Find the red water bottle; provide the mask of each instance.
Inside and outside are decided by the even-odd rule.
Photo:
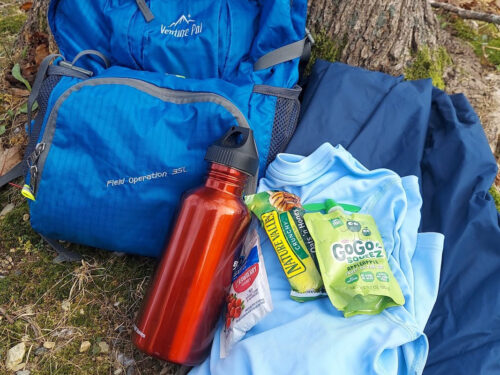
[[[258,156],[252,131],[246,128],[233,127],[219,140],[208,148],[205,159],[211,162],[205,184],[187,193],[184,197],[176,223],[134,329],[133,342],[142,351],[168,361],[186,365],[195,365],[200,363],[207,357],[214,335],[217,321],[220,316],[226,294],[230,286],[232,274],[232,267],[238,245],[250,222],[250,214],[241,198],[248,176],[255,176],[258,169]]]

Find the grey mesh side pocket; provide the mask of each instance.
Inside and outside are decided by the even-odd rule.
[[[267,165],[274,160],[277,154],[283,151],[289,142],[295,131],[299,117],[300,111],[300,105],[299,96],[302,90],[300,86],[296,85],[292,89],[263,85],[255,85],[253,92],[265,95],[277,97],[276,102],[271,139],[268,156],[266,162]]]

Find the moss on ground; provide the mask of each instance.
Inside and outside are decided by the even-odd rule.
[[[449,29],[454,35],[470,44],[478,57],[480,57],[483,63],[495,65],[498,70],[500,70],[500,30],[493,24],[481,22],[477,22],[478,27],[476,29],[471,26],[471,23],[453,15],[446,14],[440,16],[442,22],[441,26]]]
[[[345,42],[334,40],[330,37],[323,31],[313,34],[313,36],[315,43],[312,47],[311,52],[311,56],[306,69],[306,75],[310,74],[313,66],[317,59],[320,59],[332,62],[339,60],[342,51],[344,47]]]
[[[311,52],[311,60],[313,64],[318,58],[328,61],[333,62],[338,60],[344,46],[344,43],[338,41],[334,41],[331,37],[327,36],[325,32],[320,32],[313,35],[315,42]]]
[[[406,79],[413,80],[428,78],[431,78],[434,85],[440,89],[444,89],[445,85],[443,77],[445,68],[450,65],[451,65],[452,61],[445,48],[441,47],[432,50],[425,46],[418,50],[410,66],[405,69],[405,75]]]
[[[494,186],[492,186],[489,191],[493,198],[497,209],[500,213],[500,193],[496,187]]]

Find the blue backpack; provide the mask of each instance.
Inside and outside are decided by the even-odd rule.
[[[28,126],[29,138],[25,160],[0,180],[0,186],[28,170],[23,193],[29,199],[32,227],[46,238],[69,241],[109,250],[152,256],[160,255],[182,192],[202,183],[207,164],[203,160],[207,147],[234,125],[253,128],[259,154],[261,172],[287,144],[295,129],[299,112],[299,63],[305,47],[306,0],[193,0],[189,1],[137,0],[52,0],[49,9],[49,23],[62,55],[50,56],[42,63],[28,103],[29,113],[36,99],[39,108],[37,116]]]

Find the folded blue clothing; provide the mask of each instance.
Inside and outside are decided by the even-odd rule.
[[[252,329],[235,345],[227,358],[220,360],[220,324],[209,358],[201,365],[192,370],[192,374],[324,374],[422,374],[428,351],[428,342],[423,330],[437,295],[443,242],[443,235],[436,233],[417,233],[420,220],[421,199],[416,176],[401,177],[387,169],[367,170],[341,146],[334,147],[326,142],[308,157],[282,154],[268,167],[265,178],[260,181],[259,190],[284,190],[300,196],[303,204],[323,202],[327,198],[361,207],[360,212],[372,215],[376,222],[387,252],[391,269],[405,296],[405,306],[392,307],[375,316],[361,315],[345,319],[342,313],[335,309],[327,298],[301,303],[290,300],[290,287],[272,246],[263,229],[259,232],[275,309]]]
[[[497,167],[479,119],[463,94],[449,95],[433,87],[430,80],[404,81],[403,77],[394,77],[381,73],[319,60],[314,67],[305,92],[299,126],[285,152],[307,155],[325,142],[342,145],[358,160],[369,169],[388,168],[403,176],[414,175],[418,177],[423,201],[420,231],[435,231],[445,234],[440,286],[437,301],[425,329],[431,346],[424,375],[461,374],[500,375],[500,295],[497,288],[500,283],[500,217],[488,190],[496,177]],[[425,282],[415,283],[416,288],[425,287]]]

